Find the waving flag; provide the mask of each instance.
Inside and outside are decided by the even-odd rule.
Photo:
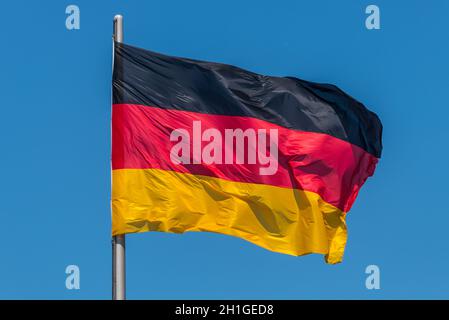
[[[314,83],[290,77],[273,77],[256,74],[233,66],[167,56],[115,42],[113,82],[112,141],[112,235],[150,231],[182,233],[188,231],[208,231],[239,237],[272,251],[295,255],[314,253],[324,254],[328,263],[337,263],[342,260],[347,237],[345,218],[365,180],[372,175],[381,153],[381,123],[375,114],[333,85]]]

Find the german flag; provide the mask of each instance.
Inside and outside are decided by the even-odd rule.
[[[239,237],[269,250],[298,256],[313,253],[324,254],[327,262],[332,264],[342,262],[347,236],[345,217],[366,179],[372,175],[381,153],[382,126],[378,117],[334,85],[314,83],[290,77],[274,77],[261,75],[228,65],[168,56],[115,42],[113,81],[112,141],[112,235],[150,231],[182,233],[188,231],[208,231]]]

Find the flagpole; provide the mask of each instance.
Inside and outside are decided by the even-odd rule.
[[[112,300],[126,300],[126,285],[125,262],[125,234],[119,235],[113,237],[112,242],[112,254],[113,258],[112,273]],[[120,15],[116,15],[114,18],[114,40],[117,42],[123,42],[123,17]]]

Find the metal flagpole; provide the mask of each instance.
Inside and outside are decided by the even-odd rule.
[[[112,276],[112,300],[126,300],[126,289],[125,260],[125,235],[118,235],[113,237],[112,242],[113,257]],[[114,40],[117,42],[123,42],[123,17],[120,15],[116,15],[114,18]]]

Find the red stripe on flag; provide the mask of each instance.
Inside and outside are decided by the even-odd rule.
[[[373,173],[378,159],[357,146],[326,134],[306,132],[284,128],[262,120],[247,117],[214,115],[128,104],[117,104],[113,106],[112,127],[112,169],[142,169],[153,168],[220,178],[232,181],[263,184],[300,189],[317,193],[327,202],[346,212],[349,210],[360,188],[368,177]],[[261,164],[235,164],[235,158],[233,164],[174,164],[170,158],[170,150],[177,143],[170,141],[170,135],[174,129],[184,129],[193,137],[193,121],[200,121],[202,132],[208,129],[216,129],[224,135],[225,129],[252,129],[256,130],[261,129],[276,129],[278,133],[278,163],[277,172],[273,175],[260,175]],[[225,148],[223,143],[222,152],[224,158]],[[209,143],[202,142],[201,148]]]

